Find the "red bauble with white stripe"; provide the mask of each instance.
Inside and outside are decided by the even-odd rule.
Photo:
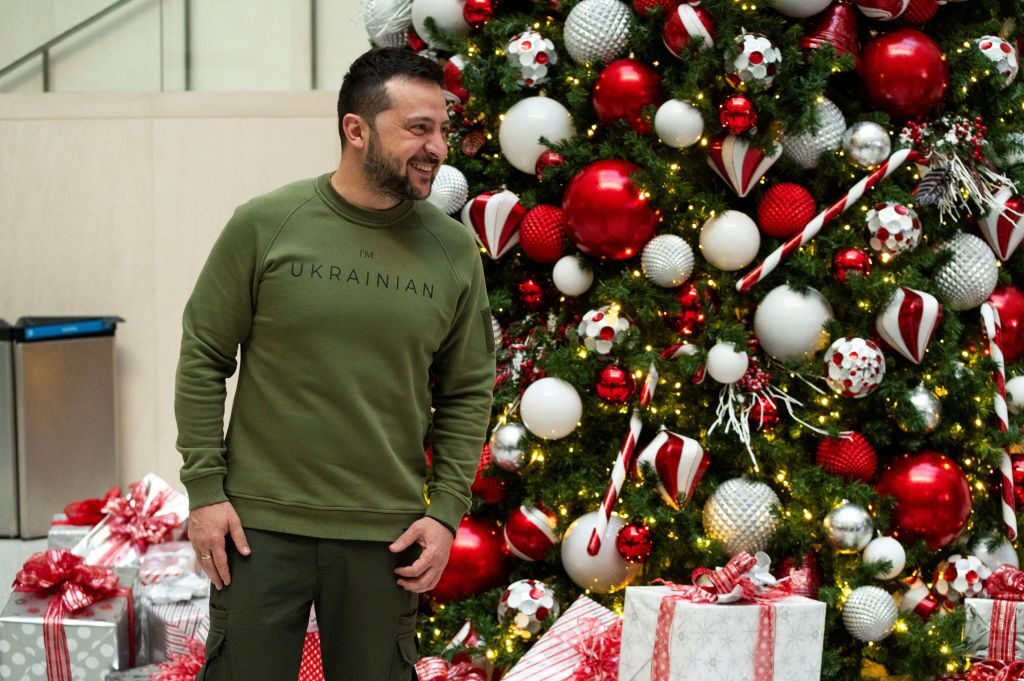
[[[465,104],[469,97],[469,93],[463,85],[462,80],[463,71],[468,61],[466,57],[460,54],[455,54],[446,61],[443,68],[444,78],[444,85],[443,90],[448,97],[458,104]]]
[[[528,257],[539,263],[552,264],[564,256],[566,251],[567,229],[564,213],[560,207],[549,205],[539,205],[532,208],[524,215],[519,229],[521,249]]]
[[[741,197],[745,197],[767,172],[782,154],[782,144],[775,143],[775,152],[768,156],[762,149],[752,146],[746,138],[731,133],[713,139],[708,146],[708,163],[716,173]]]
[[[1005,261],[1011,256],[1024,238],[1024,197],[1012,194],[1011,189],[1005,188],[993,198],[999,206],[991,210],[979,220],[979,227],[982,235],[1000,260]]]
[[[890,21],[900,16],[907,10],[910,0],[854,0],[859,10],[869,18],[881,21]]]
[[[486,503],[491,504],[499,503],[504,499],[505,491],[505,483],[500,478],[484,475],[485,471],[492,470],[494,467],[489,444],[485,443],[482,449],[481,457],[475,477],[471,485],[471,492]]]
[[[704,450],[696,440],[663,429],[644,449],[639,455],[637,465],[642,472],[646,466],[654,470],[658,480],[657,488],[665,502],[674,509],[678,509],[680,505],[690,498],[710,462]]]
[[[699,49],[703,50],[715,46],[715,27],[712,15],[700,5],[688,4],[681,4],[668,14],[663,30],[663,41],[666,47],[674,56],[682,58],[687,51],[692,48],[691,44],[698,38],[702,39]]]
[[[681,0],[633,0],[632,4],[636,12],[642,17],[648,17],[656,9],[660,10],[662,17],[673,11],[680,4]]]
[[[461,213],[462,222],[471,229],[476,240],[492,259],[496,260],[503,256],[519,242],[519,226],[526,212],[517,195],[507,190],[494,190],[480,195],[466,203]]]
[[[522,505],[511,513],[505,525],[504,536],[506,545],[513,555],[525,561],[536,561],[544,559],[549,549],[558,543],[558,538],[554,531],[557,523],[557,517],[546,508]]]
[[[877,468],[877,459],[875,449],[867,439],[859,433],[853,432],[838,438],[825,438],[818,444],[816,459],[819,466],[824,470],[832,474],[849,479],[858,479],[868,483],[874,476]]]
[[[933,337],[942,318],[942,308],[937,299],[929,293],[904,287],[897,290],[891,301],[879,314],[876,319],[876,329],[880,337],[891,347],[915,364],[920,364],[923,359],[925,350]]]

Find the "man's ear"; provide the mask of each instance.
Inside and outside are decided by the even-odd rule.
[[[346,144],[358,149],[365,149],[369,132],[369,127],[367,121],[357,114],[350,113],[343,116],[341,123],[341,131],[346,140]]]

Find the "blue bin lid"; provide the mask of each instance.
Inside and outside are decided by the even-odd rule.
[[[18,320],[14,328],[14,338],[19,341],[28,342],[91,336],[112,336],[116,331],[117,323],[125,320],[117,316],[79,316],[71,317],[49,316],[47,317],[23,317]]]

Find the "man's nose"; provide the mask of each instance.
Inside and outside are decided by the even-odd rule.
[[[430,137],[425,146],[426,150],[435,158],[442,161],[447,157],[447,135],[443,130],[437,129]]]

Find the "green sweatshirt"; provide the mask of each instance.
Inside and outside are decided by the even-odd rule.
[[[215,244],[185,309],[175,399],[179,449],[185,461],[180,473],[193,508],[230,500],[246,527],[324,538],[391,541],[424,514],[454,528],[470,506],[470,490],[489,419],[494,371],[494,343],[480,254],[469,231],[425,201],[405,201],[383,212],[354,207],[332,188],[328,174],[283,187],[239,206]],[[227,435],[223,434],[225,380],[235,372],[237,347],[241,346],[241,367]],[[424,502],[425,460],[423,446],[432,411],[433,476]]]

